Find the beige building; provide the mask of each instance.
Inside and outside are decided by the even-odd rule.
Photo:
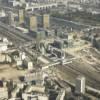
[[[50,16],[48,14],[44,14],[43,17],[43,26],[45,29],[50,27]]]
[[[37,17],[35,16],[31,16],[29,19],[29,29],[32,31],[36,31],[38,26],[37,25]]]
[[[20,24],[24,23],[24,16],[25,14],[23,9],[21,9],[18,11],[18,15],[19,23]]]

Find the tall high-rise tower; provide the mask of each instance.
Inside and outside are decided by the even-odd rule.
[[[23,9],[21,9],[18,11],[18,15],[19,23],[20,24],[24,23],[24,19],[25,13]]]
[[[45,28],[45,29],[50,27],[50,18],[49,14],[44,14],[43,17],[43,28]]]
[[[34,15],[33,15],[29,17],[29,29],[32,31],[36,31],[38,26],[37,25],[37,17]]]

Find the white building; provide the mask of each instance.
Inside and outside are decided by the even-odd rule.
[[[18,93],[20,92],[20,88],[17,87],[12,91],[11,96],[14,98],[16,98]]]
[[[26,56],[25,52],[20,52],[20,54],[19,55],[21,60],[23,60],[27,57]]]
[[[43,73],[41,72],[35,72],[33,73],[26,73],[25,76],[25,81],[27,82],[34,81],[32,80],[36,81],[43,80]]]
[[[27,58],[23,61],[23,65],[29,69],[27,70],[33,70],[33,62],[29,59]]]
[[[19,98],[10,98],[12,99],[8,99],[11,100],[22,100]]]
[[[22,6],[25,2],[25,0],[8,0],[8,2],[10,5],[15,7],[16,6]]]
[[[23,93],[22,96],[23,100],[49,100],[49,97],[47,95],[43,94],[33,94]]]
[[[17,59],[16,62],[17,67],[18,66],[22,66],[23,62],[21,59]]]
[[[32,86],[28,86],[25,91],[27,93],[29,93],[33,91],[41,93],[45,93],[45,86],[40,86],[42,85],[38,86],[40,85],[30,85]]]
[[[76,83],[75,92],[79,94],[81,93],[84,94],[85,92],[85,82],[86,80],[84,76],[78,76],[76,80]]]
[[[64,100],[65,94],[65,90],[63,88],[59,93],[56,99],[57,100]]]
[[[8,47],[6,43],[0,43],[0,52],[2,52],[7,51]]]
[[[8,92],[7,88],[3,87],[1,88],[0,89],[0,98],[3,98],[1,99],[6,98],[8,99]]]
[[[36,9],[40,10],[49,9],[55,7],[59,6],[58,5],[57,3],[52,3],[44,4],[46,3],[42,4],[38,4],[30,3],[32,4],[28,3],[26,5],[26,10],[33,11]]]
[[[9,42],[7,38],[5,37],[4,36],[3,41],[4,43],[8,43]]]
[[[30,31],[28,29],[21,27],[17,27],[15,28],[23,33],[28,33]]]
[[[0,17],[5,17],[6,15],[3,9],[2,11],[1,9],[0,13]]]

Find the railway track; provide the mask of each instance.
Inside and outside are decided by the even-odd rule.
[[[26,41],[18,36],[17,36],[14,34],[1,28],[0,29],[0,33],[1,35],[6,37],[10,40],[13,41],[14,44],[19,45],[21,43],[25,43]]]
[[[94,88],[99,89],[100,89],[100,82],[99,77],[94,76],[96,75],[91,75],[92,73],[87,72],[89,71],[85,71],[86,69],[85,70],[78,68],[81,66],[78,64],[79,65],[75,64],[75,62],[67,65],[60,66],[56,66],[56,67],[59,71],[62,76],[62,79],[63,77],[66,81],[67,77],[65,76],[69,76],[70,78],[68,79],[74,80],[74,83],[76,78],[76,77],[81,74],[85,76],[87,80],[87,85],[88,85]],[[83,66],[84,68],[84,65]],[[78,67],[77,68],[77,66],[78,66]]]
[[[31,41],[32,39],[32,38],[25,34],[24,34],[17,30],[15,28],[5,24],[1,22],[0,23],[0,27],[4,30],[2,31],[6,31],[12,34],[16,35],[16,37],[19,37],[27,41]]]
[[[85,76],[90,80],[92,80],[93,85],[96,84],[94,85],[98,88],[99,87],[100,89],[100,77],[97,77],[100,75],[96,72],[92,72],[91,70],[88,70],[88,68],[86,70],[86,67],[88,67],[88,64],[87,66],[85,64],[81,65],[81,64],[74,61],[74,62],[68,65],[68,67],[72,68],[72,69],[77,71],[78,72],[79,72]]]

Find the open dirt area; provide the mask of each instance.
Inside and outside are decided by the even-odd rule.
[[[11,79],[15,80],[19,78],[18,77],[25,74],[27,72],[23,70],[19,70],[15,67],[13,67],[8,64],[0,64],[0,79],[4,78],[5,79]]]

